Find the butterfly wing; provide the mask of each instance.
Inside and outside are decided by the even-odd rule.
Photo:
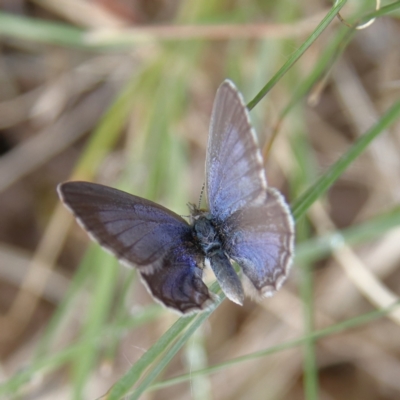
[[[239,264],[244,274],[245,290],[256,297],[272,295],[282,284],[286,277],[290,268],[293,253],[294,231],[294,224],[289,208],[278,190],[268,188],[261,155],[255,133],[251,126],[247,109],[240,94],[230,81],[225,81],[218,90],[213,109],[206,162],[206,173],[208,197],[211,214],[216,220],[222,232],[224,252]]]
[[[206,185],[210,210],[213,216],[221,222],[236,211],[250,204],[261,204],[265,200],[267,183],[263,166],[262,157],[257,142],[255,133],[251,126],[247,109],[241,95],[231,81],[227,80],[218,89],[212,113],[206,159]]]
[[[267,198],[263,204],[252,207],[246,207],[235,212],[223,223],[222,228],[225,238],[224,249],[229,256],[239,264],[246,278],[244,282],[246,291],[255,297],[264,296],[270,296],[281,287],[287,276],[292,262],[294,243],[294,223],[289,209],[283,197],[276,189],[269,188],[266,190]]]
[[[164,261],[164,267],[155,273],[151,274],[141,273],[142,279],[152,295],[166,306],[184,314],[188,314],[206,309],[212,305],[213,301],[213,296],[208,290],[202,279],[202,269],[198,267],[202,261],[195,250],[184,244],[176,247]]]
[[[192,242],[191,228],[184,219],[164,207],[145,199],[102,185],[86,182],[69,182],[59,185],[58,191],[61,198],[80,224],[94,240],[117,257],[125,264],[137,267],[142,274],[151,293],[162,303],[183,312],[187,308],[193,310],[201,310],[212,300],[207,288],[201,280],[202,270],[199,266],[202,254]],[[180,283],[172,284],[172,276],[176,277]],[[164,301],[163,295],[167,293],[169,297]],[[184,298],[188,299],[189,305],[185,305]]]

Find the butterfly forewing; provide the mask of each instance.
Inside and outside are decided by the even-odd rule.
[[[261,155],[257,143],[255,133],[251,127],[247,110],[240,94],[230,81],[225,81],[220,87],[217,92],[212,114],[206,159],[206,185],[210,210],[212,215],[221,221],[237,210],[254,203],[261,202],[265,199],[265,190],[267,185]]]
[[[63,201],[72,212],[83,227],[98,243],[113,253],[123,262],[136,266],[140,269],[149,272],[160,267],[163,261],[163,256],[168,253],[170,249],[181,243],[190,233],[190,226],[179,216],[165,208],[148,200],[102,185],[85,182],[68,182],[60,185],[58,190]]]
[[[293,254],[294,238],[294,224],[289,209],[280,193],[276,189],[268,188],[266,201],[261,205],[241,209],[230,216],[224,223],[222,227],[226,240],[224,246],[226,253],[239,264],[247,278],[245,288],[250,295],[269,296],[279,289],[286,278],[290,268]]]

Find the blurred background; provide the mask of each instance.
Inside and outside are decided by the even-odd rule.
[[[204,0],[200,1],[154,0],[2,0],[0,10],[0,397],[24,399],[94,399],[104,395],[179,317],[153,302],[136,275],[92,243],[59,202],[55,188],[61,181],[81,179],[103,183],[155,201],[182,215],[188,215],[187,202],[197,203],[204,180],[204,164],[210,114],[216,89],[225,78],[233,79],[248,103],[307,39],[333,6],[329,1]],[[400,120],[384,131],[297,223],[297,255],[287,283],[273,298],[256,303],[247,298],[243,308],[225,300],[198,330],[159,376],[159,382],[188,372],[188,378],[180,383],[144,393],[143,399],[400,399],[400,310],[378,318],[358,319],[398,300],[400,289]],[[400,98],[400,13],[396,11],[379,18],[366,29],[353,32],[336,18],[300,59],[250,113],[263,148],[269,185],[279,188],[291,204]],[[340,11],[346,20],[374,11],[374,1],[351,1]],[[252,353],[251,358],[213,372],[208,367]],[[339,332],[329,327],[344,321],[351,323]],[[305,340],[280,350],[279,345],[300,338]],[[317,341],[313,332],[328,329],[325,336]],[[270,151],[268,143],[273,134],[276,138]],[[205,372],[191,376],[189,372],[201,369]],[[256,353],[270,348],[272,355]]]

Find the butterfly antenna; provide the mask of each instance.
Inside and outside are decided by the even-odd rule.
[[[205,187],[205,183],[203,183],[201,191],[199,200],[198,205],[198,209],[200,209],[200,207],[202,200],[203,195]]]

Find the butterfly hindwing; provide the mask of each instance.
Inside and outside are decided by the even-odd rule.
[[[142,278],[148,289],[155,299],[162,302],[166,306],[185,314],[200,311],[208,308],[213,302],[213,296],[209,291],[207,287],[202,280],[202,270],[199,266],[203,261],[198,252],[189,246],[184,245],[174,248],[165,260],[163,268],[152,274],[148,274],[142,273]]]
[[[276,189],[268,188],[266,201],[261,205],[243,208],[234,213],[223,223],[222,228],[225,238],[224,249],[229,256],[239,264],[245,276],[245,289],[250,295],[261,296],[269,296],[279,289],[286,278],[290,268],[293,254],[294,238],[294,224],[289,209],[280,193]]]

